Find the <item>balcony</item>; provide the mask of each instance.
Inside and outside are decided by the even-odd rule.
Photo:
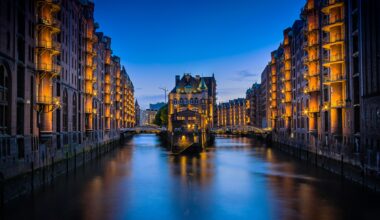
[[[322,10],[323,13],[328,14],[329,14],[331,10],[338,7],[342,7],[344,5],[343,0],[326,0],[324,3]]]
[[[41,63],[37,63],[37,65],[36,70],[42,72],[46,73],[50,73],[53,75],[51,76],[56,76],[60,74],[61,70],[61,66],[60,66],[53,64]]]
[[[333,27],[342,26],[344,23],[344,18],[338,17],[332,17],[334,18],[327,19],[322,22],[322,24],[323,28],[322,26],[323,31],[329,32]]]
[[[319,92],[320,91],[320,87],[318,86],[309,86],[304,89],[304,93],[308,93]]]
[[[323,48],[328,49],[329,49],[333,46],[338,45],[343,45],[344,41],[344,37],[341,35],[332,35],[329,37],[327,37],[323,39]]]
[[[108,105],[112,104],[111,103],[111,100],[110,96],[106,96],[104,100],[104,103]]]
[[[86,64],[85,62],[86,67],[92,68],[93,66],[93,60],[91,59],[86,59]]]
[[[344,74],[335,74],[333,75],[328,76],[330,77],[325,77],[323,83],[326,84],[340,83],[345,81],[346,79],[346,75]]]
[[[37,0],[37,4],[42,5],[49,6],[51,8],[52,12],[58,12],[60,9],[60,1],[58,0]]]
[[[310,116],[316,113],[319,113],[319,108],[317,107],[310,107],[308,108],[307,108],[303,111],[304,115]]]
[[[36,103],[40,105],[45,105],[56,106],[60,106],[60,101],[59,97],[45,96],[37,96],[36,99]]]
[[[304,57],[304,64],[308,65],[309,64],[314,62],[318,62],[319,60],[319,58],[317,57]]]
[[[89,95],[93,95],[93,88],[92,87],[90,88],[85,88],[85,94]]]
[[[307,49],[309,49],[314,48],[319,46],[319,42],[314,40],[312,41],[308,41],[307,44]]]
[[[319,76],[319,72],[317,71],[312,71],[314,72],[308,71],[304,76],[306,77],[304,78],[317,77]]]
[[[345,101],[343,100],[335,100],[337,101],[332,101],[330,104],[331,108],[341,108],[345,107]]]
[[[57,42],[53,41],[45,41],[41,40],[37,42],[36,48],[39,50],[46,50],[50,51],[53,55],[59,54],[61,49],[61,44]]]
[[[88,114],[92,114],[93,112],[93,111],[92,107],[89,107],[85,108],[85,113]]]
[[[324,58],[323,61],[323,65],[327,67],[334,64],[339,64],[344,62],[344,57],[341,55],[334,55],[336,56],[331,56],[327,58]]]
[[[60,32],[61,22],[58,20],[54,18],[50,19],[45,18],[41,17],[38,19],[37,26],[37,27],[41,29],[43,28],[47,28],[51,30],[51,32],[56,33]]]
[[[290,96],[286,96],[288,97],[285,97],[284,102],[287,103],[291,103],[292,99]]]

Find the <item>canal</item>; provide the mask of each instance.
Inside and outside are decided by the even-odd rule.
[[[35,194],[9,203],[2,211],[1,218],[6,219],[148,219],[315,219],[378,219],[380,201],[379,196],[359,186],[343,181],[338,177],[293,158],[278,150],[266,147],[264,143],[250,138],[221,136],[216,138],[214,146],[198,156],[174,156],[169,154],[155,135],[143,134],[135,136],[113,152],[100,159],[92,161],[69,175],[60,177],[53,185],[46,187]]]

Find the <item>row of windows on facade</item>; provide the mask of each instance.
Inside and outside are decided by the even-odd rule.
[[[185,98],[186,99],[181,99],[183,98],[179,99],[179,104],[182,104],[180,105],[185,104],[183,105],[192,104],[197,104],[199,103],[198,98],[194,98],[194,99],[192,98],[189,100]],[[177,105],[178,104],[178,100],[176,99],[174,99],[173,102],[174,105]],[[205,99],[201,99],[201,103],[204,104],[206,103],[206,100]]]

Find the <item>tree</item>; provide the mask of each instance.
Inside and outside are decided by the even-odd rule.
[[[155,117],[154,124],[155,124],[162,127],[163,126],[167,127],[168,121],[168,106],[167,104],[165,105],[164,106],[160,108]]]

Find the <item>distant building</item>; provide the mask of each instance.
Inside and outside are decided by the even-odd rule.
[[[261,75],[261,79],[260,92],[261,93],[260,98],[260,108],[261,114],[260,112],[261,118],[261,128],[266,128],[271,127],[270,118],[270,113],[269,109],[270,105],[270,88],[271,72],[270,65],[267,65],[263,71]]]
[[[181,79],[179,75],[176,76],[175,87],[169,94],[168,123],[168,130],[172,131],[177,128],[183,128],[189,130],[199,130],[203,129],[207,130],[212,128],[214,125],[214,121],[216,97],[216,82],[214,75],[210,77],[200,77],[199,75],[193,76],[185,73]]]
[[[262,127],[261,110],[261,95],[260,84],[254,83],[251,88],[248,89],[246,93],[246,124],[252,126],[258,127]]]
[[[218,128],[229,127],[236,127],[243,126],[247,125],[246,116],[246,99],[242,98],[238,98],[224,103],[220,103],[217,107],[217,126]]]
[[[137,100],[135,102],[135,125],[138,125],[136,126],[140,125],[141,113],[140,107]]]
[[[140,118],[141,123],[139,124],[144,125],[153,125],[154,123],[155,118],[158,111],[154,110],[148,109],[146,110],[142,110],[141,113],[141,120]]]
[[[153,110],[158,111],[164,106],[165,106],[166,103],[162,102],[157,102],[159,103],[151,104],[149,105],[149,109]]]

